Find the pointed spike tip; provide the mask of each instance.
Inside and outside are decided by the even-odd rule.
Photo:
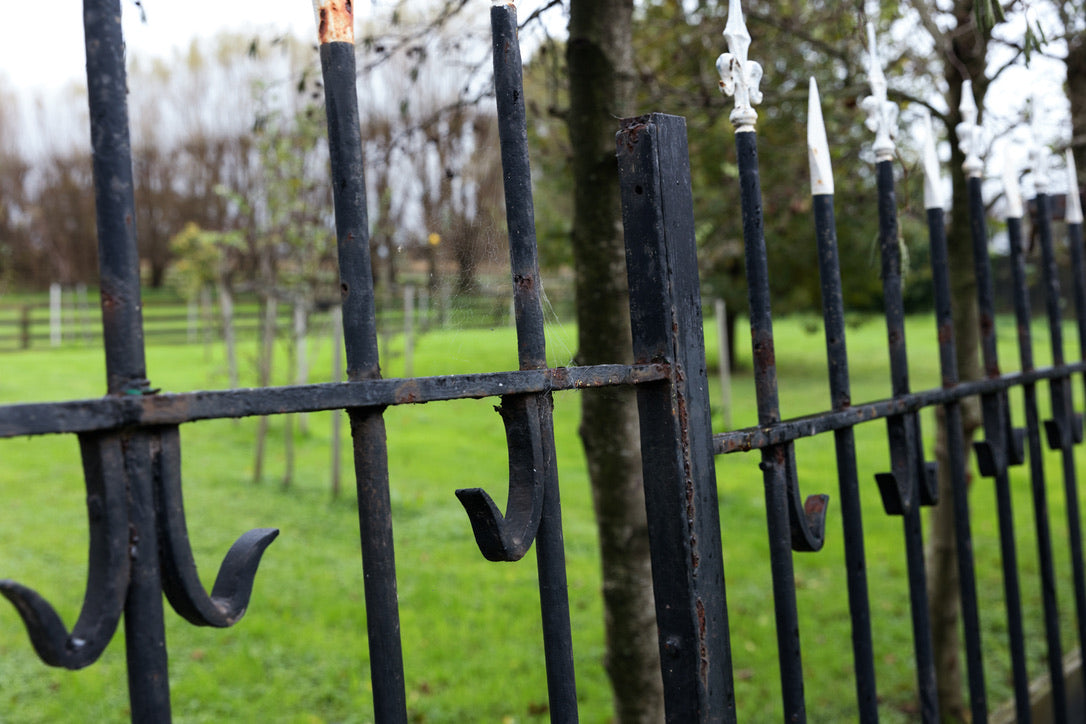
[[[962,94],[959,109],[964,121],[971,124],[975,124],[978,116],[978,108],[975,101],[971,80],[965,80],[962,84]]]
[[[926,114],[924,124],[926,131],[926,138],[924,144],[924,157],[923,161],[925,178],[924,192],[925,204],[925,209],[940,209],[945,207],[940,190],[940,170],[933,125],[930,114]]]
[[[876,95],[879,95],[880,89],[885,93],[885,77],[882,70],[882,66],[879,57],[878,50],[876,29],[873,23],[869,22],[866,25],[869,46],[868,51],[868,68],[869,80]]]
[[[831,195],[835,192],[830,160],[827,135],[822,112],[820,98],[815,78],[811,77],[809,85],[809,101],[807,130],[812,196]]]
[[[1034,188],[1037,194],[1047,193],[1049,183],[1048,172],[1050,157],[1050,150],[1041,142],[1040,123],[1041,114],[1039,110],[1042,104],[1039,98],[1035,93],[1031,100],[1031,142],[1030,155]]]
[[[747,28],[742,11],[740,0],[730,0],[726,26],[723,32],[730,52],[739,58],[742,63],[747,62],[747,54],[751,41],[751,37]]]
[[[1012,162],[1008,154],[1004,158],[1002,176],[1006,201],[1006,209],[1005,214],[1006,218],[1023,218],[1024,214],[1021,191],[1018,182],[1018,169]]]
[[[1070,148],[1065,151],[1066,164],[1068,176],[1068,198],[1065,221],[1069,224],[1083,224],[1083,214],[1076,166],[1073,154]]]
[[[898,111],[897,106],[888,100],[888,85],[879,59],[875,26],[869,22],[867,28],[869,46],[867,69],[871,95],[864,98],[861,105],[868,115],[866,126],[875,133],[875,140],[872,147],[877,163],[892,160],[895,152],[895,140]]]
[[[959,110],[962,120],[956,127],[957,134],[959,141],[959,147],[964,154],[963,169],[969,177],[981,177],[984,169],[984,162],[981,155],[985,153],[986,134],[982,127],[977,123],[979,112],[972,89],[972,83],[969,79],[962,82]]]

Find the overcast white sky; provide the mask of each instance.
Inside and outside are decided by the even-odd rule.
[[[130,56],[170,56],[175,48],[187,48],[192,38],[212,36],[227,30],[256,34],[291,33],[301,38],[316,37],[312,0],[141,0],[148,22],[142,22],[134,0],[121,0],[124,29]],[[82,18],[82,0],[0,0],[0,87],[54,91],[84,77]],[[1059,90],[1063,69],[1059,66],[1048,70],[1014,71],[1006,73],[1001,87],[1015,89],[1006,96],[996,93],[989,97],[989,110],[997,111],[998,101],[1018,101],[1026,88],[1047,98],[1055,105],[1053,118],[1064,116],[1066,102]],[[356,23],[393,4],[391,0],[355,0]],[[523,18],[545,0],[519,0],[520,13]],[[485,25],[491,1],[475,0],[481,20]],[[551,13],[551,31],[561,33],[564,20],[559,13]]]
[[[300,37],[316,33],[311,0],[141,0],[148,22],[142,23],[133,0],[121,0],[124,31],[130,54],[167,56],[174,47],[187,48],[191,37],[210,36],[225,30],[292,32]],[[0,73],[6,77],[7,85],[22,89],[64,86],[70,80],[82,78],[85,72],[82,23],[82,0],[57,0],[47,3],[36,0],[3,0],[0,4]],[[368,14],[370,2],[360,0],[356,5],[358,15]]]
[[[312,0],[141,0],[148,22],[142,23],[134,0],[121,0],[124,32],[130,55],[146,56],[169,56],[172,48],[187,48],[192,38],[213,36],[224,31],[282,33],[289,32],[301,38],[317,37]],[[82,18],[82,0],[0,0],[0,76],[6,77],[7,84],[21,89],[64,86],[67,81],[83,77],[84,69]],[[393,4],[390,0],[355,0],[354,8],[357,23]],[[540,4],[540,0],[522,0],[518,4],[522,18]],[[491,1],[475,0],[481,18],[488,18]]]

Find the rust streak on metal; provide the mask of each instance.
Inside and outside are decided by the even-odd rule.
[[[824,514],[826,510],[826,500],[820,496],[812,495],[807,498],[804,505],[804,511],[808,518],[821,514]]]
[[[354,43],[353,0],[321,0],[319,11],[319,24],[318,29],[319,41],[322,45],[335,42]]]
[[[406,381],[397,387],[395,393],[395,400],[396,404],[412,404],[418,402],[420,398],[420,390],[417,381],[412,379]]]
[[[704,603],[700,597],[696,601],[696,611],[698,622],[699,664],[699,674],[702,682],[708,682],[709,665],[710,665],[708,649],[706,642],[706,615]]]

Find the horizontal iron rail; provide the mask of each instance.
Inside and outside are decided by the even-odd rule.
[[[0,438],[63,433],[82,433],[148,425],[175,425],[190,421],[353,408],[368,408],[459,399],[475,399],[513,394],[634,385],[667,380],[670,368],[665,364],[605,365],[397,379],[393,378],[352,382],[146,395],[116,396],[61,402],[20,404],[0,407]]]
[[[905,394],[892,398],[852,406],[839,411],[823,412],[789,419],[767,425],[714,434],[714,454],[719,455],[762,449],[876,420],[919,411],[924,408],[940,405],[974,396],[999,392],[1047,380],[1068,378],[1075,374],[1086,373],[1086,361],[1024,372],[1018,372],[987,379],[960,383],[954,386]]]

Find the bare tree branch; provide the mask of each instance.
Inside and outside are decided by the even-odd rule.
[[[852,67],[854,59],[848,48],[835,44],[828,43],[807,32],[802,24],[782,20],[778,14],[757,11],[750,9],[745,10],[748,21],[752,23],[760,23],[788,33],[814,46],[826,56],[838,59],[848,67]]]
[[[1001,65],[993,71],[989,71],[989,83],[993,82],[1008,69],[1016,66],[1019,60],[1024,54],[1024,48],[1020,46],[1011,44],[1006,45],[1016,51],[1014,56],[1006,62]]]
[[[929,3],[923,2],[916,2],[910,0],[906,4],[915,11],[922,25],[932,38],[936,46],[944,50],[949,47],[950,41],[949,35],[940,28],[932,12],[932,7]]]
[[[542,15],[554,7],[558,6],[565,7],[565,0],[551,0],[545,5],[538,8],[526,17],[524,20],[519,23],[518,27],[521,31],[530,24],[541,19]]]
[[[369,35],[362,38],[361,43],[364,47],[372,49],[379,54],[377,58],[358,67],[358,74],[369,72],[400,53],[409,53],[415,48],[422,46],[427,38],[439,35],[436,31],[442,28],[462,11],[468,4],[468,0],[447,0],[441,10],[430,21],[411,29],[402,35],[386,34],[382,36]]]

